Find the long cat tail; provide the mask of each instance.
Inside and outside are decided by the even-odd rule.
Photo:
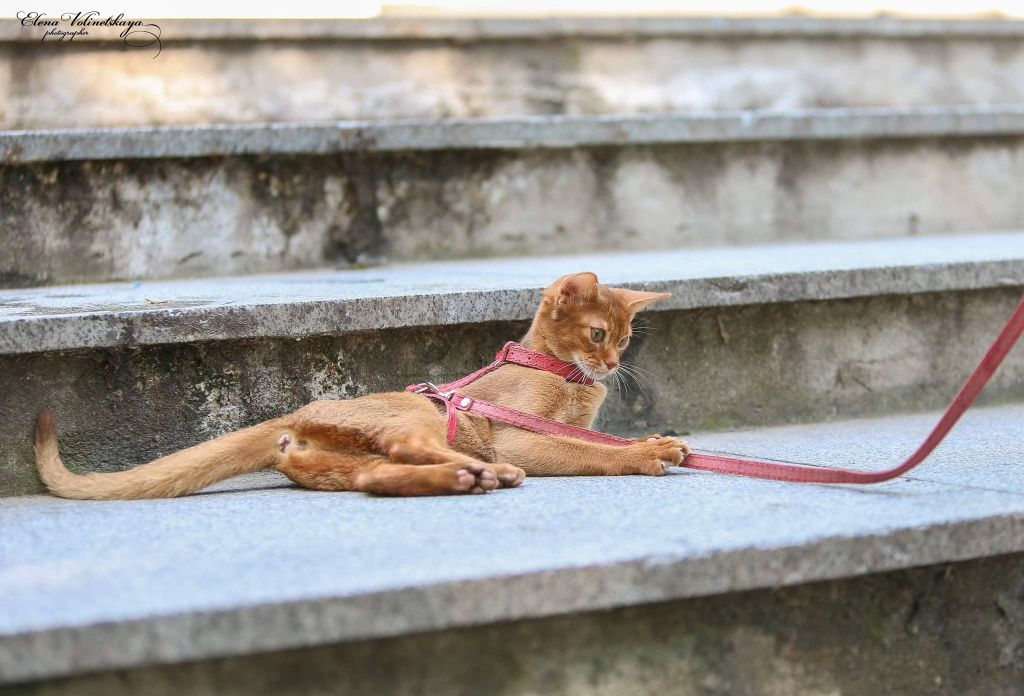
[[[74,499],[131,499],[176,497],[190,494],[216,482],[242,474],[275,465],[282,456],[276,443],[286,425],[286,418],[276,419],[230,433],[122,472],[75,474],[66,468],[60,456],[54,422],[50,414],[45,411],[38,415],[35,434],[35,455],[39,476],[54,495]]]

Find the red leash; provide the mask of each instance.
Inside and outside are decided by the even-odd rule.
[[[878,483],[898,477],[917,466],[935,449],[977,397],[1024,331],[1024,299],[1022,299],[1001,332],[926,439],[904,462],[893,468],[872,472],[827,468],[810,465],[794,465],[691,452],[684,460],[682,466],[715,472],[784,481],[811,483]],[[405,390],[422,394],[446,405],[449,443],[454,440],[457,429],[457,415],[459,411],[475,414],[538,433],[572,437],[600,444],[619,446],[632,445],[635,441],[563,423],[473,398],[456,390],[506,363],[518,364],[559,374],[568,380],[586,384],[594,383],[582,375],[575,365],[544,354],[534,352],[510,341],[497,355],[495,362],[459,380],[439,387],[429,383],[411,385]]]

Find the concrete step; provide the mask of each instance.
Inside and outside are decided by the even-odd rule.
[[[803,596],[770,592],[755,598],[737,593],[1011,553],[1019,555],[975,568],[989,577],[952,595],[961,606],[979,606],[985,654],[1012,661],[1022,616],[1019,609],[1020,552],[1024,551],[1024,404],[972,409],[927,463],[902,479],[872,487],[807,486],[675,469],[663,478],[530,478],[521,488],[479,497],[392,499],[298,490],[276,475],[255,476],[185,499],[132,502],[81,502],[34,495],[0,501],[0,682],[9,683],[230,656],[253,656],[244,662],[210,662],[176,667],[171,683],[191,693],[206,693],[240,673],[229,693],[258,681],[296,690],[314,675],[281,682],[282,659],[296,675],[361,674],[379,687],[358,692],[391,692],[397,677],[374,660],[393,651],[384,638],[406,635],[401,683],[440,680],[416,646],[440,640],[454,650],[467,626],[504,622],[520,639],[497,653],[478,649],[476,670],[445,665],[444,678],[468,677],[480,684],[533,683],[543,675],[523,676],[515,666],[529,644],[547,640],[552,624],[523,624],[526,619],[564,614],[562,632],[596,637],[595,621],[613,638],[587,643],[586,656],[566,657],[562,679],[534,692],[567,692],[591,673],[567,668],[575,660],[631,652],[629,643],[653,629],[673,646],[644,652],[636,684],[675,676],[675,687],[699,678],[693,647],[718,641],[708,622],[658,623],[658,614],[680,619],[679,605],[667,604],[600,622],[585,612],[718,595],[751,611],[713,623],[746,627],[725,652],[751,656],[744,678],[766,677],[776,665],[792,668],[787,679],[764,693],[789,693],[822,668],[812,646],[851,639],[839,626],[857,615],[867,620],[857,651],[904,650],[908,631],[917,645],[942,637],[942,655],[958,649],[960,631],[931,626],[937,595],[949,592],[938,578],[960,577],[955,565],[913,591],[879,581],[852,606],[843,593],[820,591],[814,606],[840,605],[829,628],[791,626],[805,641],[777,655],[757,616]],[[698,447],[822,464],[872,468],[900,460],[918,444],[938,414],[931,414],[692,436]],[[149,693],[129,671],[100,682],[66,682],[62,688],[75,693]],[[858,663],[849,644],[840,660],[823,662],[832,680],[846,679]],[[885,670],[866,669],[856,693],[877,692],[894,678]],[[365,641],[343,661],[330,662],[312,646]],[[996,664],[972,681],[997,679]],[[956,661],[930,659],[929,670]],[[264,660],[262,652],[296,651]],[[74,691],[75,684],[92,684],[95,691]],[[631,626],[626,643],[618,624]]]
[[[735,109],[878,106],[972,103],[1017,103],[1024,101],[1022,21],[843,20],[806,18],[689,19],[677,17],[583,17],[538,19],[391,18],[368,21],[158,20],[163,50],[154,60],[154,47],[127,50],[117,32],[94,28],[74,42],[41,42],[42,29],[0,20],[0,128],[18,129],[221,122],[295,121],[376,118],[417,118]]]
[[[651,249],[810,240],[897,237],[1024,228],[1024,211],[1017,182],[1024,178],[1024,108],[1007,106],[747,112],[697,115],[534,117],[495,120],[146,128],[141,129],[7,132],[0,137],[0,244],[11,252],[0,258],[0,285],[11,286],[252,273],[394,261]]]
[[[1017,304],[1024,284],[1024,232],[936,238],[425,264],[357,271],[298,273],[265,277],[8,290],[0,293],[0,415],[6,447],[0,458],[0,496],[41,491],[32,462],[30,434],[36,412],[51,407],[59,420],[63,451],[70,465],[82,470],[120,470],[232,429],[275,416],[319,398],[344,398],[425,380],[445,382],[487,363],[504,341],[521,336],[546,284],[562,274],[591,269],[606,283],[674,293],[647,315],[626,358],[648,376],[639,383],[614,385],[598,427],[620,433],[724,428],[880,414],[944,406]],[[1024,399],[1024,352],[1013,353],[983,396],[991,402]]]

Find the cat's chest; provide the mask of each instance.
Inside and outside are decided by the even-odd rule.
[[[572,424],[587,427],[596,415],[604,396],[604,388],[599,386],[585,387],[581,385],[562,382],[559,397],[548,402],[549,412],[544,416],[558,421]]]
[[[588,426],[597,412],[606,393],[605,386],[598,384],[588,386],[569,382],[557,375],[514,365],[510,365],[482,378],[465,389],[466,393],[477,398],[487,400],[562,422],[584,426]]]

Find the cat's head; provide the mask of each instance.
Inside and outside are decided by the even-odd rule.
[[[619,366],[621,356],[628,346],[632,332],[631,324],[635,314],[654,301],[670,297],[669,293],[656,293],[609,287],[599,283],[596,274],[585,272],[561,277],[547,288],[530,332],[542,341],[544,347],[557,357],[576,364],[586,375],[600,380],[613,373]]]

